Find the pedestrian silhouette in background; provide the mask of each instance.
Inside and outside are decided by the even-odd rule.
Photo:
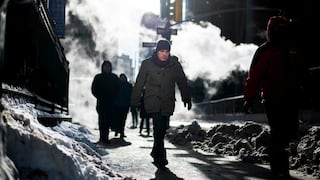
[[[263,99],[264,106],[271,132],[271,144],[269,153],[271,170],[273,174],[274,179],[290,179],[289,170],[289,155],[286,149],[288,147],[289,143],[296,135],[298,124],[298,100],[300,76],[299,73],[299,53],[292,42],[293,37],[290,36],[291,32],[290,23],[286,17],[280,16],[274,16],[269,19],[267,26],[267,41],[258,48],[254,54],[248,76],[246,82],[244,92],[244,108],[247,113],[250,112],[255,98],[260,97]]]
[[[109,135],[109,131],[111,124],[111,123],[113,116],[113,105],[117,94],[119,89],[119,78],[113,73],[112,72],[112,65],[110,61],[104,61],[101,67],[101,73],[97,74],[94,78],[91,87],[92,94],[94,95],[97,100],[96,109],[98,114],[99,136],[99,143],[108,144],[110,144]]]
[[[135,107],[140,106],[140,100],[143,89],[145,89],[144,104],[144,108],[153,120],[153,133],[154,141],[151,155],[154,161],[153,164],[159,168],[163,168],[168,164],[164,142],[166,131],[169,127],[169,118],[173,114],[175,106],[175,86],[177,84],[185,106],[187,105],[189,111],[191,108],[191,97],[185,74],[181,65],[179,62],[177,57],[170,55],[170,42],[166,40],[159,40],[157,44],[156,50],[151,57],[143,61],[142,62],[133,90],[131,102],[131,105]]]
[[[120,138],[122,138],[126,137],[124,132],[127,116],[127,115],[129,111],[131,98],[132,88],[132,84],[128,82],[126,75],[122,73],[122,74],[119,75],[120,83],[120,88],[118,92],[117,97],[114,104],[115,111],[114,122],[115,136],[117,136],[119,132],[120,134]]]
[[[130,107],[131,114],[132,118],[132,126],[130,128],[132,129],[137,128],[138,122],[138,108],[136,107]]]
[[[147,113],[144,107],[144,98],[145,90],[143,90],[140,102],[140,121],[139,132],[142,136],[142,131],[145,123],[146,126],[147,136],[150,136],[150,117]]]

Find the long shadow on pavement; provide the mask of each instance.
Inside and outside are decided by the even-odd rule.
[[[110,139],[110,144],[106,145],[105,148],[110,149],[116,148],[124,146],[128,146],[132,144],[132,143],[125,140],[126,139],[118,138],[114,138]]]
[[[167,152],[173,151],[169,153],[177,158],[175,163],[173,159],[169,159],[169,164],[174,167],[183,166],[181,162],[187,159],[191,159],[188,163],[200,170],[208,179],[223,180],[249,180],[247,179],[253,180],[257,179],[262,180],[267,180],[272,179],[270,170],[266,168],[254,164],[242,162],[243,161],[233,159],[229,159],[225,156],[221,156],[213,154],[202,154],[188,148],[174,145],[176,147],[166,147]],[[166,171],[161,171],[159,168],[156,173],[156,178],[163,180],[170,180],[166,177],[170,177],[175,180],[180,179],[174,173]],[[183,168],[184,173],[192,173],[187,168]],[[181,172],[175,168],[174,171],[182,173]],[[174,151],[178,151],[177,150],[185,153],[178,153]],[[142,148],[151,148],[149,147],[139,147]],[[181,160],[177,159],[181,158]]]
[[[272,179],[271,172],[269,169],[259,166],[256,164],[246,163],[239,160],[233,159],[229,159],[225,156],[221,156],[213,154],[203,154],[190,149],[184,147],[176,146],[178,150],[179,149],[187,151],[189,153],[179,154],[173,154],[178,158],[186,158],[190,157],[201,161],[195,162],[190,162],[193,166],[200,170],[206,176],[211,179],[232,179],[236,180],[253,179]]]
[[[184,179],[177,176],[177,175],[172,172],[169,168],[164,168],[162,169],[157,169],[157,171],[155,173],[155,178],[149,179],[152,180],[182,180]]]

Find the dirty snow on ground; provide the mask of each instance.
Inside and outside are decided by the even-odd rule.
[[[36,116],[40,113],[34,108],[34,104],[30,103],[23,99],[16,99],[3,96],[0,102],[4,108],[2,112],[2,118],[5,123],[6,132],[6,136],[7,155],[14,163],[19,172],[20,179],[46,178],[47,179],[75,179],[79,180],[84,179],[125,179],[122,175],[113,171],[108,165],[103,162],[99,153],[95,150],[96,146],[93,142],[95,142],[95,136],[84,126],[78,123],[63,122],[54,127],[46,127],[39,123]]]
[[[268,149],[270,145],[270,131],[268,127],[263,124],[255,123],[257,122],[248,121],[241,125],[233,123],[223,123],[215,125],[209,129],[201,127],[197,121],[193,121],[190,125],[181,125],[177,127],[171,128],[167,134],[167,136],[171,143],[191,148],[196,151],[202,151],[213,154],[232,156],[236,157],[244,162],[252,163],[269,164]],[[309,124],[301,121],[298,130],[297,137],[292,141],[287,149],[290,156],[290,169],[299,171],[315,177],[320,178],[320,126]]]

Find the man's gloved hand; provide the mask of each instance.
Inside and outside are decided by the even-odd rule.
[[[184,107],[187,107],[188,110],[190,110],[192,106],[191,99],[187,99],[183,101],[184,103]]]
[[[243,105],[244,111],[246,114],[252,113],[253,99],[247,99],[249,100],[245,100]]]

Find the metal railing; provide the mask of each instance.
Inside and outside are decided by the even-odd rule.
[[[215,121],[224,121],[222,122],[230,121],[234,121],[239,120],[248,121],[248,120],[257,122],[266,123],[267,122],[267,118],[264,111],[264,107],[262,103],[258,99],[253,102],[253,106],[252,113],[248,114],[244,113],[243,105],[244,101],[243,95],[239,95],[241,96],[237,96],[215,100],[204,102],[199,103],[195,103],[195,108],[196,114],[199,114],[199,118]],[[313,108],[300,108],[299,113],[299,119],[304,122],[311,124],[320,124],[320,112]]]
[[[44,99],[37,95],[33,94],[26,93],[17,91],[18,90],[6,89],[1,87],[0,91],[2,92],[0,94],[7,94],[10,96],[17,97],[21,97],[26,99],[30,101],[34,104],[36,109],[46,112],[50,114],[57,114],[55,113],[61,114],[68,115],[68,107],[64,107],[57,104]]]
[[[244,102],[243,95],[239,95],[241,96],[237,96],[225,98],[217,100],[208,101],[199,103],[195,103],[196,110],[195,110],[198,115],[199,113],[199,118],[216,121],[226,121],[243,120],[245,121],[250,120],[258,122],[266,122],[267,120],[265,115],[263,106],[259,100],[254,101],[253,110],[252,108],[253,113],[249,114],[244,113],[243,104]]]

